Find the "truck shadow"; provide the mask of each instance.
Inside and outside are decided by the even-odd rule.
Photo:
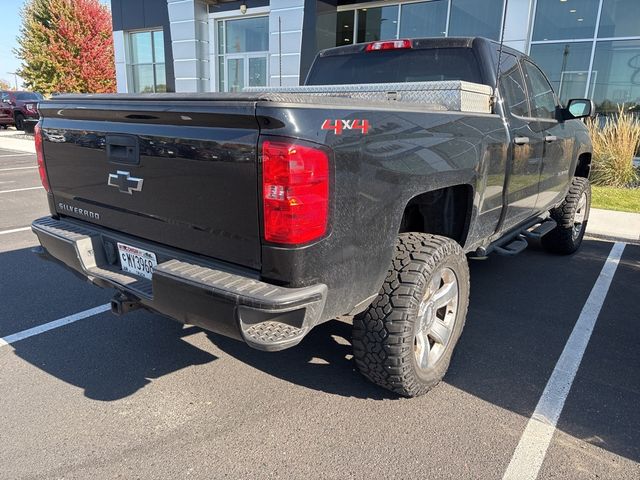
[[[299,346],[281,352],[267,353],[251,349],[241,342],[206,332],[215,349],[215,355],[184,341],[184,337],[201,331],[146,312],[134,312],[124,318],[90,319],[13,344],[16,355],[49,374],[83,389],[88,398],[103,401],[118,400],[134,393],[155,379],[187,367],[212,362],[220,356],[220,351],[272,376],[320,392],[357,399],[399,399],[396,395],[371,384],[356,371],[351,355],[351,324],[335,319],[314,329]],[[612,244],[588,241],[577,255],[565,257],[551,256],[534,248],[514,258],[497,257],[471,262],[471,302],[466,326],[445,381],[448,385],[526,418],[530,417],[608,254]],[[637,278],[640,272],[640,247],[635,247],[634,260],[621,262],[621,272],[616,274],[617,289],[610,293],[616,302],[616,312],[603,309],[557,428],[572,436],[633,460],[640,461],[640,416],[636,410],[640,400],[640,356],[637,349],[640,334],[636,329],[620,330],[620,319],[637,317],[631,298],[639,297]],[[49,289],[46,296],[27,309],[11,304],[15,315],[46,310],[55,299],[96,295],[96,289],[67,276],[56,266],[46,278],[16,276],[8,290],[3,288],[0,298],[19,292]],[[29,249],[0,254],[0,265],[40,270]],[[431,400],[428,396],[411,401],[423,409]],[[102,298],[89,304],[93,306],[105,302]],[[604,345],[607,349],[604,357],[600,349]]]
[[[610,243],[586,241],[583,248],[577,255],[562,257],[550,255],[534,247],[516,258],[492,257],[484,261],[471,261],[471,302],[466,326],[444,382],[483,400],[527,418],[531,416],[607,256],[611,247]],[[381,399],[398,399],[397,395],[371,385],[355,369],[351,356],[351,324],[335,320],[315,328],[298,347],[276,353],[266,353],[250,349],[240,342],[213,334],[208,334],[212,342],[224,352],[266,373],[290,382],[327,393],[358,398]],[[600,356],[592,338],[581,366],[590,372],[585,376],[578,374],[557,428],[572,436],[636,461],[640,461],[640,418],[636,408],[640,398],[637,386],[640,382],[639,370],[619,368],[600,373],[603,378],[593,379],[591,373]],[[636,264],[635,275],[640,275],[640,264]],[[633,361],[638,366],[640,355],[636,354]],[[608,364],[616,362],[614,353]],[[610,387],[620,381],[621,388]],[[633,286],[633,279],[624,280]],[[599,334],[597,323],[594,338]]]
[[[11,344],[14,354],[52,376],[84,390],[85,396],[93,400],[110,401],[121,399],[135,393],[153,380],[193,365],[200,365],[215,361],[217,357],[186,342],[182,338],[197,331],[196,327],[186,327],[174,321],[142,311],[123,317],[116,317],[108,312]],[[105,303],[111,294],[81,281],[57,265],[40,260],[28,248],[0,253],[0,271],[6,277],[1,280],[0,297],[5,315],[0,315],[0,337],[36,326]],[[28,298],[24,292],[33,292]]]

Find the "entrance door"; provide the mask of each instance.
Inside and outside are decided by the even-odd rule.
[[[268,82],[269,21],[267,16],[256,16],[252,17],[234,18],[216,21],[216,34],[218,58],[216,75],[218,80],[217,85],[217,91],[240,92],[244,87],[253,86],[266,86]]]
[[[226,75],[225,84],[227,87],[226,91],[235,92],[240,92],[245,86],[267,86],[267,55],[263,54],[245,54],[243,55],[235,54],[233,55],[226,55],[224,73]]]

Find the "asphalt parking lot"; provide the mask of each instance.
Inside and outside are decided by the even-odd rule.
[[[467,324],[445,381],[423,398],[401,399],[368,383],[354,369],[350,349],[350,324],[334,320],[315,329],[300,346],[277,354],[254,351],[240,343],[142,311],[117,318],[107,311],[3,346],[0,340],[0,478],[368,478],[418,478],[501,479],[614,244],[587,239],[579,253],[566,257],[551,256],[534,247],[513,258],[495,256],[471,263],[472,292]],[[537,478],[546,479],[640,479],[640,246],[626,244]],[[0,150],[0,339],[107,304],[112,294],[85,283],[56,265],[41,261],[30,251],[37,243],[28,226],[32,220],[48,213],[33,155]]]

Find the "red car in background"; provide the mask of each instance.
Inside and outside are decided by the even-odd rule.
[[[24,130],[25,126],[25,120],[30,119],[38,120],[37,103],[44,99],[40,93],[24,91],[6,91],[0,91],[0,126],[6,129],[10,125],[15,125],[17,130]]]

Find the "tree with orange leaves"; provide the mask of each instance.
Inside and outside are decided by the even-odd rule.
[[[114,59],[110,11],[97,0],[29,0],[21,12],[22,18],[21,34],[18,38],[19,47],[14,51],[22,61],[22,65],[18,72],[28,88],[46,94],[57,92],[100,93],[114,92],[116,88]]]

